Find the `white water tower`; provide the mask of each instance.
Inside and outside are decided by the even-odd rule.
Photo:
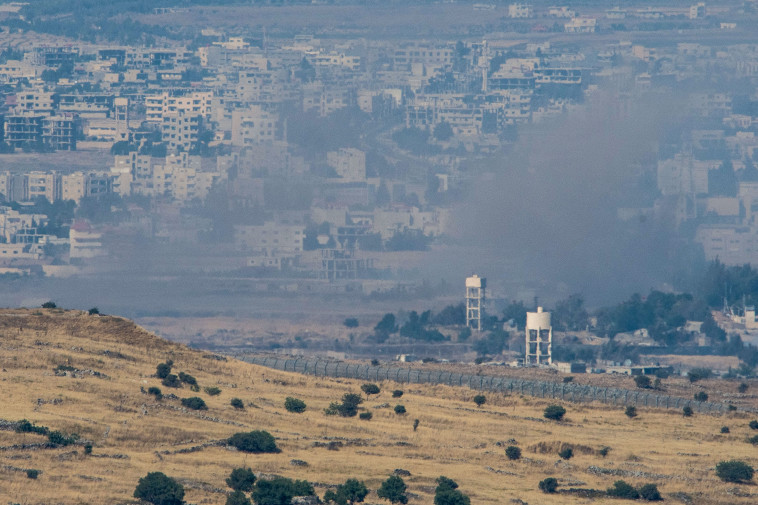
[[[525,365],[550,365],[552,362],[552,337],[551,314],[548,312],[544,312],[542,307],[538,307],[536,312],[527,312],[526,317],[526,344]]]
[[[481,331],[484,311],[486,284],[486,279],[480,278],[477,274],[466,278],[466,326],[474,330]]]

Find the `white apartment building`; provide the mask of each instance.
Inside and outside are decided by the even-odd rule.
[[[212,104],[213,94],[210,90],[206,92],[194,92],[179,96],[172,95],[168,92],[145,96],[146,120],[152,122],[162,122],[164,115],[181,112],[192,115],[198,115],[206,118],[210,118],[212,110]]]
[[[280,253],[288,254],[301,252],[303,248],[303,242],[306,228],[301,224],[281,224],[271,221],[260,225],[235,225],[234,230],[234,240],[236,249],[241,251],[272,255]]]
[[[508,17],[516,19],[521,18],[529,18],[533,16],[533,9],[531,5],[524,3],[515,3],[508,6]]]
[[[237,109],[232,112],[232,128],[231,135],[232,145],[239,147],[244,147],[267,142],[274,142],[276,135],[276,126],[278,119],[278,115],[265,110],[259,106],[254,105],[244,109]]]

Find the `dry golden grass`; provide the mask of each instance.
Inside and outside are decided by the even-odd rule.
[[[519,499],[532,504],[620,503],[607,498],[590,499],[568,494],[544,495],[536,487],[543,478],[556,476],[562,487],[605,489],[620,477],[633,484],[656,483],[668,502],[679,503],[679,493],[687,493],[696,504],[749,504],[758,502],[756,487],[721,483],[712,470],[720,460],[739,459],[758,466],[758,451],[748,443],[750,417],[742,414],[684,417],[677,413],[638,408],[639,417],[629,420],[620,407],[569,404],[565,422],[550,422],[541,417],[548,400],[487,394],[487,403],[478,409],[472,401],[475,391],[441,386],[382,384],[382,392],[362,405],[374,414],[372,421],[325,416],[323,409],[347,392],[359,392],[359,381],[310,377],[262,368],[233,360],[219,361],[207,353],[164,341],[120,318],[89,316],[78,311],[39,311],[7,310],[0,314],[1,419],[14,421],[24,419],[68,433],[76,433],[94,443],[93,455],[85,456],[82,446],[34,450],[8,448],[16,444],[44,442],[43,436],[0,431],[0,503],[15,502],[29,504],[129,503],[138,479],[151,471],[161,471],[183,482],[189,503],[223,504],[226,499],[225,479],[234,467],[249,466],[254,472],[310,480],[321,495],[325,487],[356,476],[374,490],[397,468],[407,469],[411,504],[431,503],[435,477],[442,475],[455,479],[476,504],[512,503]],[[258,455],[244,454],[213,443],[252,429],[269,430],[276,438],[282,453]],[[175,370],[195,375],[200,385],[222,388],[220,396],[163,387],[154,375],[157,363],[173,358]],[[180,397],[201,396],[209,406],[208,412],[185,411],[178,400],[158,400],[140,391],[154,385]],[[98,371],[108,376],[56,376],[52,369],[60,364]],[[309,405],[305,414],[291,414],[282,407],[287,396],[299,397]],[[512,444],[523,448],[522,460],[508,461],[503,448]],[[565,462],[556,452],[570,443],[576,456]],[[240,397],[248,407],[239,412],[228,404],[231,398]],[[314,445],[334,440],[343,442],[337,451]],[[590,466],[622,472],[622,476],[591,472]],[[409,413],[398,417],[391,408],[401,402]],[[38,480],[28,479],[23,469],[40,469]],[[392,389],[405,389],[403,398],[391,399]],[[305,460],[308,467],[292,466],[291,459]],[[612,448],[604,459],[598,452],[603,445]],[[722,425],[730,426],[731,434],[719,434]],[[373,491],[366,501],[381,502]],[[419,419],[419,429],[413,431],[413,419]]]

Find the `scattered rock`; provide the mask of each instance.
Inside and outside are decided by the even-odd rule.
[[[393,473],[393,475],[403,477],[407,477],[411,476],[411,472],[404,469],[395,469]]]
[[[296,459],[292,459],[291,461],[290,459],[290,464],[294,466],[301,467],[306,467],[310,465],[306,462],[302,460]]]

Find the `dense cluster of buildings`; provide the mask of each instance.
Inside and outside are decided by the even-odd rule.
[[[63,166],[54,171],[6,169],[0,172],[0,195],[21,216],[43,197],[49,202],[111,198],[133,216],[102,229],[90,223],[71,223],[71,236],[48,240],[38,232],[46,218],[38,217],[0,239],[3,244],[25,244],[25,259],[44,264],[65,263],[72,257],[108,255],[100,234],[119,234],[124,227],[163,242],[184,243],[215,248],[232,268],[285,271],[293,275],[332,280],[374,278],[393,263],[388,252],[423,249],[430,239],[445,234],[451,215],[448,196],[467,182],[466,161],[495,152],[514,138],[518,129],[579,108],[601,89],[613,92],[620,115],[630,110],[641,94],[696,80],[718,71],[754,82],[758,75],[758,46],[745,44],[710,46],[704,43],[634,45],[620,31],[617,41],[583,39],[625,20],[680,18],[699,20],[711,15],[704,4],[666,9],[617,9],[581,15],[565,5],[540,10],[526,3],[513,3],[506,11],[511,20],[535,20],[534,32],[550,19],[577,43],[521,42],[498,36],[461,41],[317,39],[308,35],[270,41],[207,28],[200,43],[137,47],[97,44],[41,45],[31,35],[5,50],[0,63],[2,150],[8,153],[66,151],[110,153],[110,163],[100,167]],[[695,90],[686,101],[693,120],[684,142],[657,162],[658,204],[652,209],[623,209],[620,216],[674,211],[678,223],[701,218],[697,238],[708,254],[732,263],[758,256],[758,176],[753,180],[758,115],[754,94],[736,101],[734,93]],[[331,117],[346,121],[366,121],[373,126],[351,139],[331,138],[329,146],[308,146],[303,136],[322,137]],[[732,195],[713,187],[714,173],[724,173],[728,165],[736,175]],[[70,241],[71,256],[44,244]],[[28,268],[29,263],[6,261],[6,267]],[[473,9],[491,9],[490,4],[475,4]]]

